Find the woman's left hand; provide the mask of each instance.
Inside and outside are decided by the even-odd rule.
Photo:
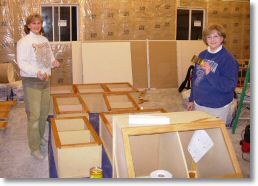
[[[55,67],[60,67],[60,62],[56,60],[55,59],[52,63],[52,65],[55,69]]]

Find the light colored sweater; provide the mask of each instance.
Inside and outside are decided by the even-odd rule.
[[[46,73],[49,75],[51,75],[52,62],[55,60],[49,42],[47,38],[41,35],[38,35],[32,32],[29,33],[29,34],[19,40],[17,44],[17,62],[20,69],[20,75],[23,77],[37,77],[38,70],[39,71],[43,72],[41,73]]]

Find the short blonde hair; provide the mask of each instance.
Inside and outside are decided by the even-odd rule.
[[[43,26],[43,18],[40,14],[36,13],[34,13],[30,15],[26,18],[26,25],[24,25],[24,30],[26,34],[29,34],[30,30],[28,27],[28,25],[36,19],[39,19],[42,25]],[[44,33],[43,27],[42,27],[40,31],[40,34]]]
[[[223,37],[223,42],[221,43],[225,44],[226,40],[226,34],[225,30],[223,26],[218,24],[215,24],[211,25],[205,28],[202,35],[202,38],[205,44],[208,45],[207,40],[207,36],[211,34],[212,32],[212,31],[216,30],[218,32],[219,36]]]

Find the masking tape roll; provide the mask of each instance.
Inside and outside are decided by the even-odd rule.
[[[153,178],[173,178],[173,175],[169,172],[165,170],[156,170],[152,172],[151,171],[150,177]]]

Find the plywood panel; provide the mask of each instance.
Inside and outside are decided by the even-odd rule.
[[[148,83],[147,64],[147,60],[146,45],[146,41],[131,41],[131,50],[132,64],[133,82],[133,86],[139,88],[146,88],[148,87]]]
[[[183,41],[176,41],[177,43],[177,62],[178,80],[178,88],[184,80],[188,69],[191,64],[192,66],[191,58],[192,60],[193,55],[197,55],[202,51],[206,49],[207,47],[202,40],[191,41],[185,40]]]
[[[130,47],[130,42],[94,42],[90,43],[82,43],[82,51],[83,73],[83,83],[101,83],[105,82],[109,83],[114,82],[128,82],[132,84],[133,79],[132,78],[131,54]]]
[[[176,41],[151,41],[149,42],[150,64],[150,84],[151,88],[176,88],[177,86],[177,60],[176,45]]]

